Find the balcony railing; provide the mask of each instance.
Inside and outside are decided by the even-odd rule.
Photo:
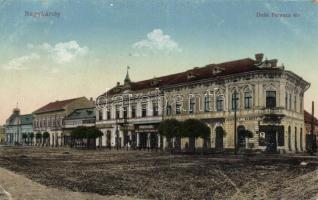
[[[108,120],[96,121],[97,124],[104,124],[104,123],[108,124],[112,124],[116,123],[120,124],[129,123],[148,122],[155,122],[160,121],[162,120],[162,116],[148,116],[144,117],[139,117],[124,119],[125,118],[112,119]]]

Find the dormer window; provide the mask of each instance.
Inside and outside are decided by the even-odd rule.
[[[187,79],[192,79],[196,77],[192,72],[189,72],[187,75]]]
[[[215,75],[216,75],[222,72],[222,69],[219,67],[214,67],[212,71],[212,74]]]
[[[151,82],[151,86],[157,86],[160,82],[162,80],[157,79],[153,79]]]
[[[121,91],[121,88],[117,87],[116,86],[115,91],[117,93]]]

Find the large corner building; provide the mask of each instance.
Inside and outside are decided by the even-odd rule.
[[[256,54],[255,59],[247,58],[233,61],[193,68],[183,72],[136,82],[131,81],[128,72],[123,84],[118,83],[115,87],[106,92],[99,97],[97,102],[96,125],[105,133],[100,143],[104,146],[124,146],[128,144],[140,147],[163,148],[167,146],[166,139],[158,134],[157,128],[162,119],[175,118],[182,121],[191,118],[200,119],[210,127],[210,138],[206,141],[209,148],[219,150],[234,148],[234,134],[236,128],[237,148],[241,150],[251,149],[255,150],[277,152],[301,152],[306,150],[306,130],[304,122],[304,95],[310,84],[294,73],[288,70],[283,66],[278,66],[276,59],[268,60],[263,58],[263,54]],[[196,146],[203,146],[204,141],[199,138],[195,141]],[[180,142],[182,147],[188,142],[183,138]],[[252,133],[252,137],[247,137],[245,129]]]

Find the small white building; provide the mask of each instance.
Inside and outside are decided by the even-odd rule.
[[[33,128],[32,124],[33,116],[32,114],[25,115],[21,115],[20,113],[20,109],[17,108],[16,107],[10,117],[6,120],[5,129],[5,138],[6,144],[11,145],[15,145],[27,143],[30,143],[33,138],[34,140],[33,133]]]

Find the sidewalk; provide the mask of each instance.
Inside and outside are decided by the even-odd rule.
[[[41,200],[113,200],[117,199],[121,200],[125,200],[134,199],[129,197],[111,196],[103,196],[96,194],[88,193],[74,192],[63,190],[51,188],[37,183],[21,175],[16,174],[6,169],[0,168],[0,200],[32,200],[36,199]]]

